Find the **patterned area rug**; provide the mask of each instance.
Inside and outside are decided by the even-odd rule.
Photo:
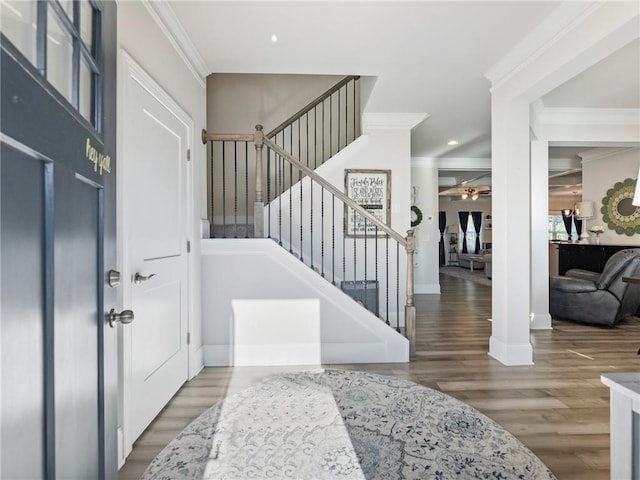
[[[476,270],[472,272],[468,269],[463,268],[454,266],[453,267],[447,266],[449,267],[440,267],[439,270],[441,274],[464,279],[469,280],[482,285],[488,286],[492,285],[491,279],[487,278],[483,270]]]
[[[228,398],[212,407],[193,422],[155,458],[143,476],[144,480],[175,479],[254,479],[275,478],[308,479],[524,479],[539,480],[555,478],[543,463],[513,436],[496,423],[469,406],[440,392],[402,379],[352,371],[326,370],[278,375]]]

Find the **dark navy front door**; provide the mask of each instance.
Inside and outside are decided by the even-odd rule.
[[[0,282],[1,396],[0,479],[92,479],[117,478],[116,418],[117,392],[117,349],[115,329],[110,328],[105,314],[116,304],[115,290],[107,285],[107,272],[115,267],[115,68],[116,30],[115,2],[87,2],[95,34],[91,45],[78,52],[80,37],[69,34],[73,55],[73,71],[79,72],[78,62],[93,65],[90,113],[85,113],[48,80],[42,69],[30,62],[4,33],[1,38],[0,79]],[[63,13],[59,3],[36,2],[51,22]],[[73,2],[68,19],[77,26],[80,16],[80,2]],[[89,59],[86,52],[94,52],[96,60]]]

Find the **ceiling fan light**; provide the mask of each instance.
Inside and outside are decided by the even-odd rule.
[[[471,200],[475,200],[474,201],[478,199],[478,194],[476,193],[474,193],[471,198],[473,199]]]
[[[466,200],[468,198],[468,194],[466,192],[461,195],[462,200]]]

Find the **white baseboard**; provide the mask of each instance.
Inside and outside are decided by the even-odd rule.
[[[204,348],[200,346],[196,351],[192,353],[190,360],[189,367],[189,381],[197,375],[197,374],[201,372],[205,365],[204,360]]]
[[[404,351],[396,353],[390,352],[386,345],[377,342],[363,343],[323,343],[321,346],[321,364],[369,363],[405,363],[409,361],[409,344],[407,339]],[[206,345],[203,347],[204,353],[204,366],[231,366],[233,363],[232,349],[230,345]],[[386,352],[382,356],[381,352]]]
[[[439,283],[435,284],[415,284],[414,289],[415,294],[441,294],[440,284]]]
[[[127,457],[131,450],[129,447],[129,452],[125,453],[124,438],[124,433],[122,427],[117,427],[117,449],[118,465],[118,469],[122,468],[125,463]]]
[[[322,364],[364,363],[405,363],[409,362],[409,343],[407,339],[405,351],[399,352],[390,352],[386,345],[379,343],[324,343],[321,347]]]

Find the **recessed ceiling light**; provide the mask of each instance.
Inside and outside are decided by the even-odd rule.
[[[277,43],[278,39],[277,35],[276,34],[272,34],[271,39],[271,40],[273,43]]]
[[[448,141],[447,145],[452,146],[458,145],[459,142],[456,140],[451,140],[449,141]]]

